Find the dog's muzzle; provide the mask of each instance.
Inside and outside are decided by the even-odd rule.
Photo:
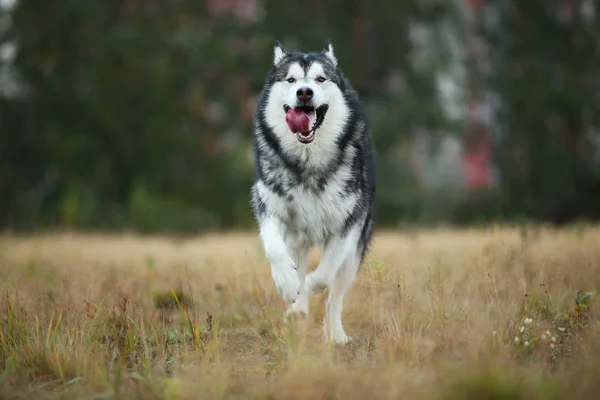
[[[328,109],[328,104],[324,104],[316,108],[312,106],[303,106],[292,108],[288,105],[284,105],[283,108],[286,114],[286,122],[291,132],[296,134],[298,141],[305,144],[311,143],[315,138],[315,132],[322,124]]]

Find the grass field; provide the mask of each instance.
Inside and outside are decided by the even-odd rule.
[[[0,399],[106,399],[110,398],[179,399],[398,399],[563,399],[595,398],[600,392],[600,322],[593,293],[600,285],[600,228],[580,226],[559,230],[545,228],[417,231],[377,234],[369,257],[345,299],[344,326],[354,341],[344,346],[327,346],[321,335],[326,293],[312,298],[309,318],[286,325],[281,323],[285,306],[274,289],[268,265],[255,234],[229,234],[182,240],[138,237],[65,234],[20,238],[5,235],[0,238]],[[315,268],[318,254],[314,252],[309,269]]]

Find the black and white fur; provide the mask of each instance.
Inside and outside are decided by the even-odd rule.
[[[260,236],[268,259],[276,288],[284,300],[291,305],[286,314],[308,315],[308,295],[329,288],[324,325],[325,339],[335,343],[345,343],[349,341],[342,324],[343,298],[363,262],[373,234],[375,183],[375,166],[370,132],[362,112],[359,98],[339,67],[329,40],[322,51],[309,53],[288,52],[276,41],[273,63],[257,105],[254,120],[255,181],[252,190],[252,208],[259,225]],[[287,108],[307,105],[316,109],[324,104],[326,109],[323,121],[314,131],[314,140],[309,143],[302,142],[300,137],[290,131],[285,121]],[[306,274],[308,250],[314,245],[321,247],[323,251],[320,262],[314,272]],[[312,99],[301,98],[300,91],[312,90]]]

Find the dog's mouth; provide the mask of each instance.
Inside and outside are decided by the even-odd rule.
[[[322,124],[328,109],[328,104],[324,104],[316,108],[311,106],[304,106],[292,108],[286,104],[283,107],[286,114],[286,122],[291,132],[295,133],[298,141],[305,144],[311,143],[315,138],[315,132]]]

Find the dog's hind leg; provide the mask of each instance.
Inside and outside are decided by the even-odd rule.
[[[360,232],[357,228],[353,228],[348,234],[343,237],[339,236],[335,236],[329,239],[325,246],[322,257],[317,268],[306,276],[306,285],[309,290],[314,293],[323,291],[330,287],[337,272],[348,259],[352,255],[356,252],[356,246]]]
[[[329,293],[326,305],[324,323],[324,329],[325,339],[333,343],[344,344],[350,341],[350,339],[345,332],[342,322],[342,313],[344,296],[354,280],[358,271],[360,263],[360,255],[355,252],[347,260],[337,271],[333,280],[332,284],[329,289]]]
[[[345,250],[347,238],[336,237],[329,240],[325,247],[320,261],[316,269],[306,276],[305,285],[310,292],[316,293],[324,291],[330,286],[337,271],[342,265],[347,255]]]
[[[305,287],[314,292],[329,288],[324,324],[325,338],[335,343],[347,343],[349,339],[342,326],[342,308],[344,295],[356,276],[360,263],[360,253],[357,248],[360,234],[360,226],[359,224],[344,237],[335,237],[329,240],[325,247],[322,258],[316,270],[306,276]]]

